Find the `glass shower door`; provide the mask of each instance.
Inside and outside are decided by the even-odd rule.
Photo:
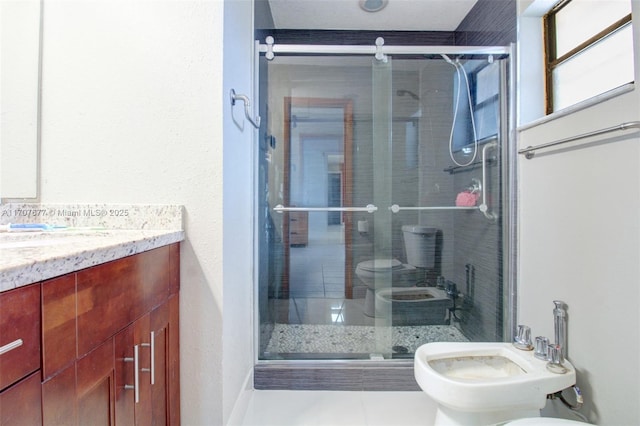
[[[272,232],[261,234],[261,253],[268,253],[268,261],[261,262],[259,298],[260,318],[260,354],[262,359],[316,359],[331,358],[364,359],[389,357],[391,352],[390,316],[380,307],[376,313],[375,290],[391,286],[390,276],[378,277],[366,286],[355,272],[360,262],[390,258],[390,188],[389,155],[390,149],[391,63],[381,64],[369,57],[329,57],[319,58],[277,58],[268,64],[269,130],[268,145],[263,145],[260,158],[261,186],[264,190],[259,192],[260,211],[266,214],[265,225]]]
[[[258,294],[260,337],[259,360],[370,359],[411,358],[417,346],[432,341],[501,341],[506,334],[504,317],[505,301],[503,242],[505,238],[501,214],[507,187],[503,178],[503,151],[507,140],[505,83],[508,57],[477,54],[446,61],[439,55],[412,57],[396,56],[378,60],[368,56],[279,56],[263,65],[263,93],[268,102],[260,142],[258,207],[260,252]]]

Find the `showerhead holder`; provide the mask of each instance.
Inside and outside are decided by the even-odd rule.
[[[481,193],[482,191],[482,183],[479,179],[475,178],[471,179],[471,183],[468,188],[469,192],[474,193]]]

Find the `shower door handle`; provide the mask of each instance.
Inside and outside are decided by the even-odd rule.
[[[397,213],[401,211],[424,211],[447,210],[477,210],[479,207],[471,207],[449,206],[437,206],[415,207],[403,207],[395,204],[387,208],[393,213]]]
[[[370,204],[365,207],[285,207],[281,205],[278,205],[273,208],[273,210],[279,213],[288,212],[363,212],[374,213],[379,209],[374,205]]]

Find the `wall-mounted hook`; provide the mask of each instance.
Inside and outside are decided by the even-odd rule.
[[[240,94],[236,94],[235,90],[231,89],[230,93],[231,107],[235,106],[236,101],[241,100],[244,104],[244,110],[246,118],[255,128],[260,128],[260,117],[261,116],[257,115],[254,122],[251,116],[250,101],[247,95]]]

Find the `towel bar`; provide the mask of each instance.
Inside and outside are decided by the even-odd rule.
[[[525,148],[518,151],[519,154],[524,154],[526,159],[532,159],[535,155],[536,150],[547,148],[566,143],[582,139],[618,131],[633,129],[640,129],[640,121],[634,121],[630,122],[625,122],[618,125],[570,137],[538,145]]]

